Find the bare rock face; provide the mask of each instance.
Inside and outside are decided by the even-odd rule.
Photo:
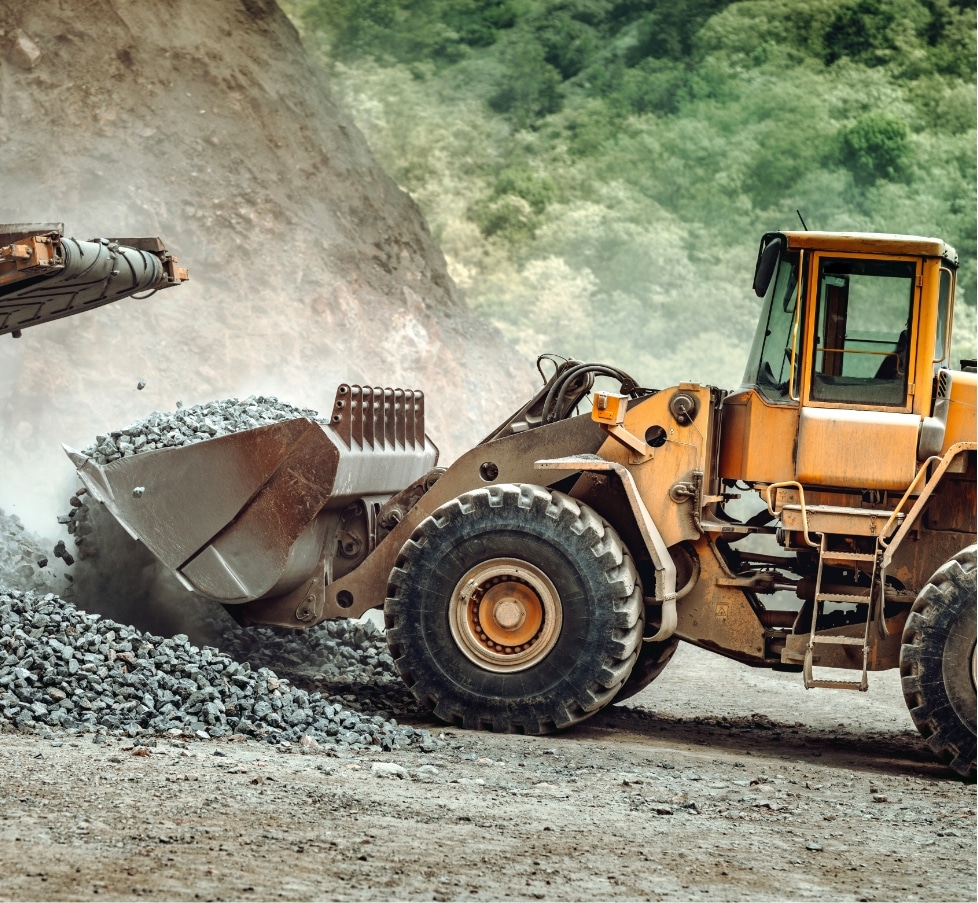
[[[332,99],[326,77],[307,57],[292,26],[272,0],[156,0],[37,0],[0,9],[0,169],[4,174],[0,221],[65,221],[67,234],[85,238],[159,234],[191,273],[191,283],[144,300],[126,300],[65,321],[39,327],[0,347],[0,449],[4,462],[0,499],[22,490],[36,499],[50,488],[53,507],[71,470],[62,462],[59,442],[83,444],[96,432],[157,410],[227,395],[276,394],[320,410],[329,407],[337,381],[425,389],[430,432],[448,461],[485,434],[534,388],[531,371],[494,329],[468,311],[447,273],[444,260],[414,202],[377,166],[360,133]],[[27,464],[41,464],[52,487],[23,480]],[[19,499],[15,513],[28,515]]]

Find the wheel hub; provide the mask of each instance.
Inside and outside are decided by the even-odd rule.
[[[452,595],[449,615],[452,634],[461,651],[473,662],[486,669],[499,672],[523,670],[543,659],[553,647],[559,634],[562,614],[559,596],[553,584],[541,570],[530,563],[514,559],[497,558],[476,565],[461,578]]]
[[[508,598],[496,603],[492,611],[493,618],[498,625],[505,630],[512,630],[522,625],[526,619],[525,607],[516,600]]]

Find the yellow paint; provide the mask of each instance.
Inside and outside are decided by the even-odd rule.
[[[592,405],[592,419],[598,423],[611,424],[623,424],[629,398],[625,395],[601,392],[595,392]]]
[[[921,418],[917,414],[816,407],[806,407],[801,410],[797,447],[797,481],[805,485],[867,489],[906,490],[915,476],[917,461],[916,451]]]
[[[939,258],[945,255],[956,261],[957,255],[954,249],[941,240],[936,238],[875,233],[834,233],[814,231],[783,232],[787,239],[789,249],[809,249],[834,253],[853,253],[889,257],[896,255],[918,256]]]
[[[699,402],[699,411],[692,423],[685,425],[679,423],[669,410],[668,404],[675,390],[667,390],[631,404],[625,416],[623,428],[642,441],[651,427],[660,426],[665,434],[665,441],[654,449],[654,456],[639,462],[633,452],[616,438],[610,437],[598,451],[600,457],[628,466],[634,478],[639,492],[666,545],[671,546],[685,539],[696,539],[700,534],[695,524],[695,501],[691,499],[677,503],[670,498],[669,490],[675,483],[693,481],[695,471],[704,472],[709,477],[711,468],[709,451],[714,429],[713,404],[709,387],[683,383],[682,394],[695,396]]]
[[[978,422],[976,422],[976,386],[978,386],[978,374],[972,373],[954,372],[951,387],[950,400],[942,452],[946,452],[951,446],[958,442],[975,442],[978,429]]]
[[[754,388],[731,395],[724,399],[721,411],[721,444],[719,460],[719,474],[723,479],[768,483],[794,479],[795,472],[793,451],[798,427],[799,410],[796,405],[770,404]]]

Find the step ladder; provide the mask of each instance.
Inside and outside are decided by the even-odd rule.
[[[826,688],[868,691],[868,679],[869,632],[873,617],[873,599],[878,580],[880,558],[882,553],[878,538],[874,553],[859,553],[847,551],[833,551],[828,548],[827,538],[829,534],[823,533],[819,545],[820,552],[809,638],[803,665],[803,675],[805,688]],[[813,660],[816,647],[833,645],[858,646],[862,648],[862,670],[859,680],[816,679],[813,675]],[[866,605],[866,619],[863,637],[822,635],[817,637],[818,619],[823,613],[823,607],[826,602]],[[822,588],[824,568],[826,563],[851,564],[857,562],[873,562],[869,588],[852,593],[823,593]]]

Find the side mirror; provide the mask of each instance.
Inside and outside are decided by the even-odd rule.
[[[769,287],[783,248],[783,238],[778,235],[770,238],[766,244],[762,241],[755,270],[753,285],[753,290],[758,297],[764,297]]]

